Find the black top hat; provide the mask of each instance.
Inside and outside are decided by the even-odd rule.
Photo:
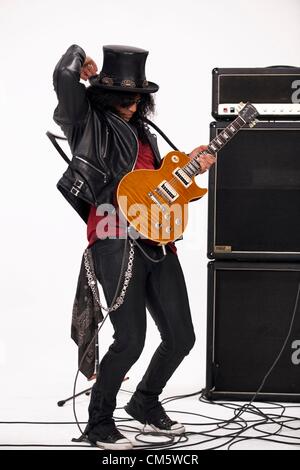
[[[107,45],[102,47],[104,55],[102,71],[99,74],[94,76],[89,79],[90,84],[108,90],[143,93],[153,93],[160,89],[158,85],[152,82],[146,81],[145,70],[145,63],[149,52],[143,49],[128,46],[118,45]]]

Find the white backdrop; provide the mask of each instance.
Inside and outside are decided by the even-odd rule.
[[[300,31],[299,27],[300,5],[299,0],[261,0],[225,2],[221,0],[170,0],[149,2],[114,0],[92,0],[85,2],[74,0],[0,0],[1,72],[0,76],[1,164],[0,190],[1,218],[1,307],[0,366],[2,399],[9,396],[20,400],[24,397],[51,396],[58,399],[71,394],[77,361],[77,348],[70,338],[71,312],[82,253],[87,243],[85,224],[56,189],[56,184],[66,166],[44,134],[48,130],[60,132],[52,120],[56,99],[52,83],[52,72],[60,57],[71,44],[79,44],[97,63],[100,70],[102,63],[102,45],[107,44],[125,44],[149,49],[146,72],[148,79],[161,84],[156,99],[157,110],[155,120],[181,150],[188,152],[196,146],[208,142],[211,105],[211,70],[215,67],[286,65],[299,65]],[[165,393],[188,393],[201,389],[205,384],[206,314],[206,266],[207,196],[190,208],[190,223],[183,240],[177,244],[187,283],[197,339],[196,345],[169,382]],[[157,331],[149,318],[147,341],[143,354],[131,370],[126,387],[132,390],[140,378],[159,340]],[[112,328],[107,324],[99,338],[102,355],[111,341]],[[207,174],[197,178],[201,186],[207,186]],[[170,148],[159,139],[162,156]],[[78,388],[87,384],[81,376]],[[30,415],[31,410],[24,410],[24,417]]]

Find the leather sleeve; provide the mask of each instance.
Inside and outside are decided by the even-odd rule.
[[[53,117],[55,122],[60,125],[64,125],[69,124],[74,125],[79,124],[86,119],[89,108],[89,104],[86,95],[86,88],[84,84],[80,83],[80,70],[85,60],[86,55],[83,49],[77,45],[71,45],[56,66],[53,75],[53,84],[58,100],[58,105],[55,110]]]

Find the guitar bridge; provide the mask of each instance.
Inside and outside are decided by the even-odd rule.
[[[152,192],[149,192],[148,195],[153,202],[160,208],[162,212],[165,212],[166,208],[164,206]]]

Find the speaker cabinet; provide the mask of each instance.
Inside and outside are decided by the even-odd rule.
[[[209,259],[266,260],[278,260],[295,261],[300,260],[300,122],[259,122],[254,128],[244,127],[217,155],[217,163],[210,169],[209,182],[208,239],[208,255]],[[211,139],[226,127],[227,122],[212,122],[211,127]]]
[[[300,277],[300,263],[270,263],[215,261],[208,264],[208,301],[206,398],[211,399],[250,400],[259,388],[264,378],[280,352],[288,334],[294,309]],[[282,355],[258,396],[257,400],[284,401],[300,402],[300,304],[298,306],[290,336]]]

